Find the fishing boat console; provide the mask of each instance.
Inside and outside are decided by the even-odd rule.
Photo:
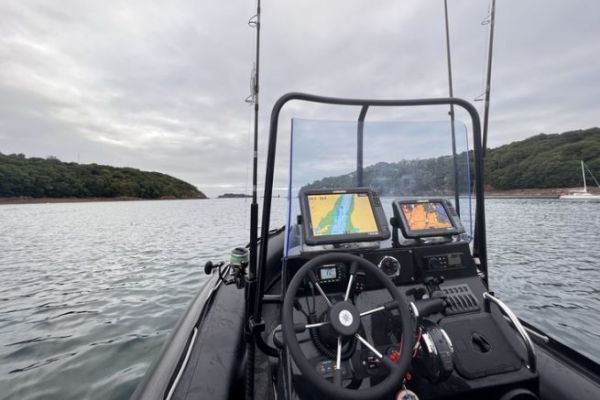
[[[245,248],[235,247],[228,262],[206,264],[210,279],[178,324],[155,364],[133,395],[135,399],[305,399],[324,398],[360,400],[391,399],[459,399],[522,400],[595,399],[600,392],[600,368],[592,361],[523,322],[490,290],[487,258],[482,149],[479,117],[473,105],[457,98],[413,100],[350,100],[291,93],[276,101],[271,117],[260,234]],[[461,109],[469,122],[402,122],[392,118],[365,121],[368,110],[398,107],[444,107],[444,115],[449,104]],[[356,119],[316,119],[312,108],[309,117],[279,121],[284,105],[293,101],[328,107],[354,108],[360,116]],[[287,160],[276,163],[278,139],[289,151]],[[286,187],[282,196],[274,196],[274,187]],[[290,127],[289,135],[280,134],[281,126]]]
[[[270,340],[282,351],[290,351],[291,386],[299,399],[323,395],[334,398],[359,399],[376,399],[394,391],[404,381],[405,394],[416,393],[423,399],[449,398],[500,398],[512,389],[528,392],[534,399],[538,384],[535,355],[529,337],[516,335],[502,315],[485,297],[492,298],[482,282],[468,243],[459,236],[465,231],[451,203],[444,199],[404,199],[392,201],[394,240],[386,242],[390,231],[383,207],[376,192],[362,188],[340,188],[300,192],[301,213],[287,260],[287,273],[291,278],[284,298],[281,325],[274,329]]]
[[[535,351],[530,338],[514,314],[487,289],[484,217],[478,166],[480,142],[478,120],[472,119],[473,141],[469,140],[466,125],[441,123],[366,122],[360,119],[355,122],[292,119],[288,190],[285,210],[286,224],[280,271],[268,285],[250,320],[264,324],[256,345],[270,355],[265,362],[278,397],[305,399],[315,397],[354,399],[404,398],[439,399],[488,398],[492,399],[539,398],[539,383]],[[375,106],[436,105],[438,100],[406,102],[348,102],[364,109]],[[271,142],[276,141],[279,107],[291,100],[316,100],[310,96],[292,95],[276,104],[271,124]],[[432,187],[426,175],[435,174],[436,162],[445,166],[439,187]],[[466,102],[448,98],[445,103],[455,103],[472,116],[477,112]],[[269,154],[265,198],[272,197],[271,167]],[[263,228],[269,224],[264,215],[276,213],[267,199],[263,213]],[[434,164],[414,162],[413,158],[427,156]],[[475,159],[475,169],[471,171],[469,155]],[[257,269],[264,268],[261,254]],[[330,164],[324,177],[322,165]],[[319,149],[313,145],[319,137]],[[415,140],[417,134],[426,140]]]

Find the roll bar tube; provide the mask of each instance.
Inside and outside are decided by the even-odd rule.
[[[467,111],[471,118],[473,134],[474,167],[475,185],[474,190],[477,202],[475,218],[474,247],[474,256],[479,258],[481,270],[484,274],[484,281],[487,287],[488,281],[484,197],[484,187],[481,128],[480,120],[477,110],[466,100],[452,97],[444,98],[393,100],[352,99],[327,97],[297,92],[292,92],[284,95],[275,102],[270,119],[269,138],[267,156],[261,231],[261,243],[258,263],[257,280],[258,287],[255,288],[252,320],[259,324],[262,317],[262,303],[261,299],[264,289],[264,277],[267,265],[267,259],[268,241],[276,152],[279,116],[282,109],[289,101],[300,101],[330,105],[368,107],[396,107],[419,106],[454,105],[462,108]],[[263,339],[257,334],[259,343]]]
[[[483,293],[483,297],[485,304],[485,308],[487,312],[491,312],[489,305],[490,302],[496,304],[503,314],[507,316],[521,337],[524,343],[528,356],[528,362],[527,366],[534,374],[537,370],[537,362],[535,349],[534,345],[525,328],[523,327],[518,318],[506,304],[488,292]]]

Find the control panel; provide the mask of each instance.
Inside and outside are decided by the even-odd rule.
[[[454,268],[460,268],[464,265],[462,260],[463,256],[462,253],[452,253],[448,254],[434,255],[424,257],[424,261],[423,266],[425,270],[433,271],[444,270]]]
[[[477,275],[477,269],[474,260],[470,255],[469,243],[465,242],[454,242],[445,244],[433,246],[424,246],[414,249],[414,260],[416,264],[416,269],[420,279],[424,279],[428,277],[442,277],[449,279],[463,278]]]

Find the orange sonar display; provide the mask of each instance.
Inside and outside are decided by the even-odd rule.
[[[402,204],[401,208],[407,223],[409,229],[413,231],[422,231],[453,228],[453,225],[443,205],[438,202],[426,202],[422,203],[412,203]]]

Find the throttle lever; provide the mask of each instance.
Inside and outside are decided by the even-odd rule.
[[[419,317],[424,317],[428,316],[432,314],[439,313],[443,312],[446,306],[446,302],[444,298],[438,297],[434,298],[424,299],[413,301],[419,313]]]

